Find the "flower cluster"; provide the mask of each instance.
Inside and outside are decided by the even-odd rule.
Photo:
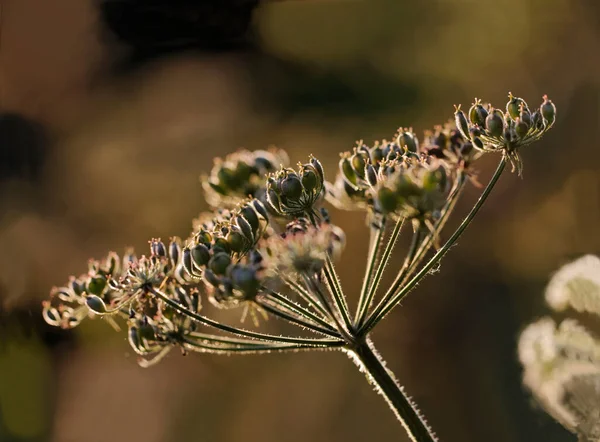
[[[600,440],[600,421],[598,417],[598,403],[600,403],[600,341],[573,319],[565,319],[558,327],[551,318],[546,317],[530,325],[522,332],[519,343],[519,356],[524,368],[524,383],[532,392],[547,412],[568,429],[580,436],[580,440]],[[600,259],[594,256],[588,255],[564,266],[552,278],[546,290],[546,298],[549,305],[559,310],[565,310],[569,305],[577,310],[600,314],[600,287],[597,283],[600,272]]]
[[[284,150],[273,148],[267,151],[263,150],[252,151],[242,150],[233,153],[222,159],[217,158],[209,176],[202,176],[202,182],[206,200],[212,207],[233,208],[241,201],[249,197],[264,200],[264,193],[265,185],[264,176],[275,171],[280,167],[286,167],[289,163],[289,158]]]
[[[506,111],[494,108],[490,105],[485,105],[477,98],[468,111],[468,116],[457,106],[455,114],[456,125],[466,140],[470,140],[475,147],[483,151],[500,151],[507,155],[513,164],[513,169],[517,169],[520,175],[522,171],[522,164],[517,150],[538,140],[554,125],[556,114],[555,105],[545,96],[538,110],[532,112],[526,102],[522,99],[509,94],[509,99],[506,105]]]
[[[280,273],[304,274],[311,275],[320,274],[324,267],[327,255],[336,258],[340,256],[345,244],[345,234],[340,228],[329,223],[323,222],[316,226],[310,223],[307,218],[299,218],[286,226],[284,234],[272,236],[262,244],[261,252],[265,259],[265,266],[271,275],[276,275]]]
[[[292,218],[306,215],[312,212],[317,204],[324,198],[324,172],[320,161],[311,156],[309,163],[299,164],[299,171],[289,168],[282,168],[278,171],[270,175],[267,179],[267,201],[271,209],[278,215]]]

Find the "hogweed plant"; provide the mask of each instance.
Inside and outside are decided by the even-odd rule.
[[[88,272],[51,291],[50,299],[43,304],[43,315],[48,323],[65,329],[77,326],[84,318],[100,316],[119,329],[118,322],[126,322],[129,342],[144,368],[155,364],[174,348],[187,352],[227,354],[294,352],[302,350],[338,350],[347,353],[387,402],[412,441],[436,441],[435,435],[385,364],[369,339],[372,331],[440,261],[477,214],[508,163],[521,174],[520,149],[540,138],[555,123],[556,107],[545,96],[540,108],[532,111],[524,100],[510,95],[505,112],[476,100],[466,114],[457,106],[454,122],[433,128],[420,142],[411,129],[401,128],[391,141],[383,140],[370,146],[360,142],[351,151],[342,153],[336,178],[328,183],[321,162],[315,157],[293,169],[283,150],[237,152],[216,161],[210,174],[201,178],[207,201],[215,210],[200,215],[193,223],[193,231],[185,241],[174,236],[167,244],[158,239],[151,240],[149,255],[136,256],[131,250],[121,257],[111,251],[104,259],[90,262]],[[327,202],[339,209],[364,212],[370,236],[370,247],[357,307],[351,311],[333,263],[341,255],[346,239],[343,231],[332,223],[323,203]],[[476,177],[474,162],[487,151],[501,154],[496,171],[467,216],[444,243],[441,233],[466,185]],[[382,291],[380,285],[393,249],[402,230],[413,237],[406,256],[391,285]],[[227,324],[203,314],[204,299],[219,308],[240,310],[242,319],[249,317],[254,327]],[[257,330],[263,320],[274,316],[298,327],[295,336],[268,334]]]
[[[519,342],[519,355],[524,368],[524,382],[544,409],[568,430],[577,434],[580,442],[600,442],[600,340],[574,319],[570,318],[563,320],[558,327],[551,317],[545,317],[528,326],[522,333]],[[592,255],[587,255],[561,268],[552,278],[546,289],[546,302],[556,311],[563,311],[569,308],[594,315],[600,315],[600,258]]]

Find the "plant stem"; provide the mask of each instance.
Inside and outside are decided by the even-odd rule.
[[[362,312],[365,308],[365,303],[374,271],[381,246],[383,242],[383,237],[385,229],[386,220],[385,217],[382,221],[380,226],[376,227],[371,226],[370,232],[369,251],[366,270],[365,273],[359,299],[358,306],[355,317],[355,325],[359,324],[359,321],[363,314]]]
[[[400,289],[402,283],[398,282],[388,289],[388,294],[382,299],[364,325],[359,331],[359,335],[365,335],[397,305],[443,257],[458,239],[474,218],[484,203],[502,174],[507,162],[507,158],[505,155],[498,165],[494,174],[474,206],[457,229],[442,247],[408,283]]]
[[[379,355],[368,338],[357,345],[352,349],[346,351],[362,372],[364,372],[370,384],[373,385],[376,391],[383,396],[388,405],[408,434],[411,441],[416,442],[435,442],[438,440],[423,418],[418,411],[414,403],[410,400],[396,380],[392,372],[385,367],[385,363]]]
[[[396,221],[394,228],[391,233],[378,265],[364,301],[363,309],[357,314],[357,320],[356,325],[358,329],[366,318],[372,303],[386,266],[387,266],[390,256],[397,241],[405,221],[405,218],[401,218]]]

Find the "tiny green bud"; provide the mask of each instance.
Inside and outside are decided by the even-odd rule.
[[[209,261],[208,265],[211,271],[218,275],[225,274],[229,265],[231,264],[231,260],[230,256],[226,253],[221,252],[214,255]]]

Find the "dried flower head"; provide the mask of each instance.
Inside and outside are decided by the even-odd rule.
[[[232,208],[249,197],[264,200],[265,184],[264,176],[275,171],[280,167],[286,167],[289,163],[289,159],[284,150],[273,148],[267,151],[263,150],[253,151],[241,150],[233,153],[222,159],[215,159],[215,163],[209,176],[203,176],[201,180],[205,193],[206,201],[213,207]]]
[[[520,164],[517,149],[539,138],[554,123],[555,107],[546,99],[538,112],[531,115],[524,101],[511,96],[506,115],[476,101],[467,117],[457,109],[455,127],[448,123],[426,133],[421,143],[412,129],[401,128],[390,141],[385,140],[369,147],[361,141],[352,151],[341,154],[338,173],[333,184],[326,183],[322,163],[313,157],[296,169],[289,168],[284,151],[240,151],[216,161],[210,175],[202,179],[207,200],[214,210],[195,219],[192,232],[184,242],[175,236],[167,245],[158,239],[150,240],[150,254],[138,257],[129,251],[122,259],[112,252],[102,261],[91,261],[88,273],[70,280],[67,286],[53,289],[49,300],[44,303],[43,315],[48,323],[65,328],[77,326],[85,317],[101,316],[117,328],[121,322],[127,324],[129,343],[145,367],[158,362],[173,349],[219,354],[284,352],[303,350],[342,350],[350,356],[385,397],[413,441],[436,442],[435,435],[382,362],[369,339],[373,329],[437,265],[474,218],[501,175],[508,160]],[[358,305],[353,315],[334,264],[345,246],[345,233],[332,223],[322,203],[326,200],[337,208],[364,211],[371,235],[363,285],[357,289]],[[469,213],[443,245],[440,241],[446,224],[464,187],[475,178],[474,160],[488,151],[504,152],[496,170]],[[259,326],[258,316],[279,318],[298,328],[298,335],[268,334],[211,318],[211,308],[241,309],[241,321],[250,313],[255,327]],[[410,247],[390,286],[381,294],[379,290],[393,250],[407,220],[412,225]],[[579,387],[562,386],[562,399]],[[544,360],[551,360],[557,353],[551,345]],[[537,361],[536,357],[524,356],[524,361]],[[574,405],[569,410],[582,410],[582,406]],[[569,383],[581,377],[570,377]]]

